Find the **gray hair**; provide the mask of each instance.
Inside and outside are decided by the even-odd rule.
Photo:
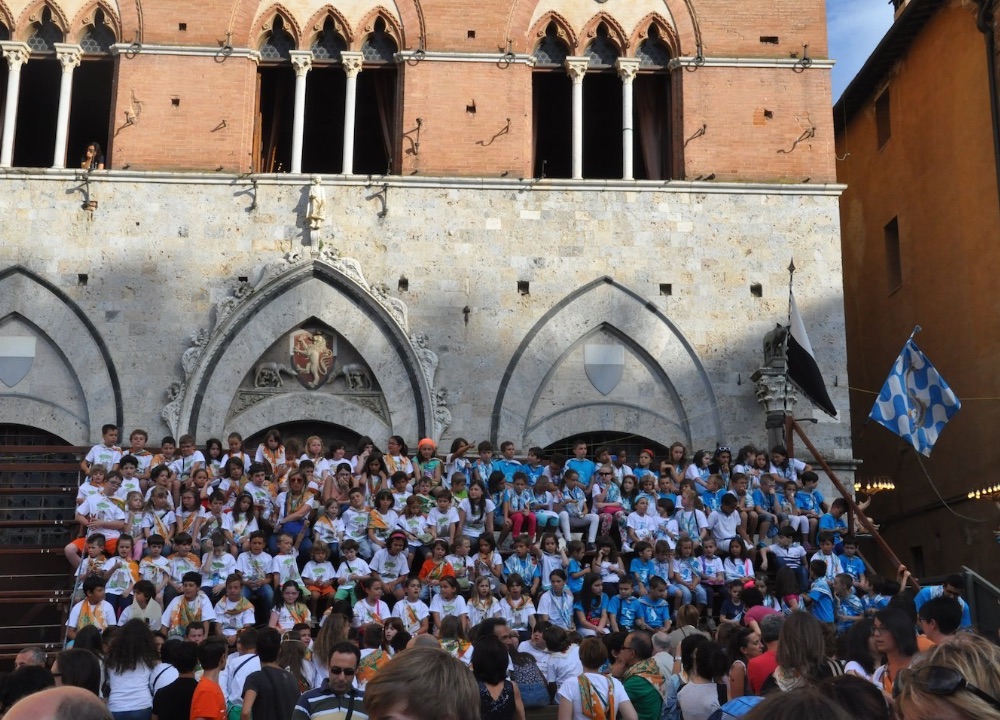
[[[785,621],[785,617],[780,613],[776,613],[767,615],[760,620],[759,624],[761,635],[761,641],[765,643],[772,643],[778,641],[780,633]]]
[[[673,644],[670,640],[668,633],[660,631],[655,633],[652,637],[652,642],[654,653],[666,652],[671,654],[673,651]]]
[[[47,656],[46,652],[42,647],[36,646],[30,646],[23,649],[17,654],[26,656],[26,664],[31,665],[45,667],[47,663]]]

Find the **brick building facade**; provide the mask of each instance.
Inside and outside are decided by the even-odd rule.
[[[815,425],[816,444],[843,468],[851,464],[838,215],[824,5],[773,0],[754,8],[713,0],[516,0],[471,4],[454,0],[230,2],[0,2],[2,130],[0,196],[0,335],[33,363],[24,377],[0,386],[0,422],[36,426],[74,444],[96,440],[103,421],[148,428],[154,443],[165,432],[257,434],[272,424],[320,418],[352,434],[486,438],[555,447],[577,433],[620,433],[640,442],[685,442],[690,449],[764,441],[763,414],[750,375],[760,366],[762,335],[787,317],[787,261],[795,257],[797,297],[808,324],[841,417]],[[322,335],[332,352],[316,387],[288,372],[298,331]],[[107,171],[79,170],[82,148],[95,141],[105,147]]]

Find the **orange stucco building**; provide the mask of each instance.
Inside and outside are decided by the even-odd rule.
[[[1000,256],[1000,222],[989,59],[991,52],[977,26],[976,6],[956,0],[912,0],[898,8],[894,25],[834,107],[838,180],[848,186],[841,199],[846,323],[855,455],[864,460],[859,479],[890,476],[898,490],[876,497],[871,513],[900,557],[918,575],[940,575],[966,565],[990,577],[998,570],[993,535],[998,515],[993,503],[967,500],[968,491],[995,483],[1000,450],[995,440],[1000,414],[1000,380],[995,369],[1000,347],[996,269]],[[963,401],[963,407],[943,432],[930,459],[920,458],[909,445],[866,417],[905,339],[917,324],[923,328],[916,341]],[[949,512],[936,495],[935,486],[949,506],[965,519]]]

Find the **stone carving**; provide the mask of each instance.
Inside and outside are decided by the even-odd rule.
[[[434,436],[436,441],[439,441],[445,431],[450,425],[452,421],[452,414],[447,406],[448,392],[446,388],[441,388],[433,392],[434,406]]]
[[[325,191],[321,183],[321,178],[317,175],[313,175],[311,179],[311,184],[309,192],[309,202],[307,219],[312,230],[317,230],[321,228],[326,220],[326,213],[325,209],[326,203]]]
[[[259,388],[279,388],[283,387],[282,373],[294,377],[297,373],[293,370],[277,362],[264,362],[256,366],[254,380],[254,387]]]
[[[371,377],[362,365],[354,363],[348,363],[335,372],[334,377],[344,376],[346,389],[354,391],[361,390],[371,390],[373,385]]]
[[[380,396],[374,395],[351,394],[339,396],[344,400],[370,411],[385,422],[389,422],[388,414],[384,402]]]
[[[436,354],[430,348],[427,336],[423,333],[415,333],[409,338],[422,369],[427,379],[429,386],[433,387],[435,375],[439,360]]]
[[[219,301],[216,305],[216,326],[223,324],[237,307],[253,293],[255,288],[246,282],[241,282],[236,287],[231,294]]]
[[[161,417],[174,436],[179,434],[178,426],[180,410],[185,390],[185,384],[179,381],[175,381],[170,383],[166,391],[167,403],[161,413]]]
[[[331,344],[320,331],[300,330],[293,333],[290,339],[291,351],[291,360],[299,379],[306,388],[315,389],[325,382],[335,363],[335,354]]]
[[[385,283],[380,283],[371,288],[374,297],[389,313],[397,323],[401,326],[405,332],[408,328],[408,309],[405,303],[397,298],[393,297],[389,294],[389,288]]]
[[[196,366],[199,359],[211,335],[209,330],[203,328],[196,331],[191,335],[190,339],[192,346],[183,353],[181,361],[182,368],[184,372],[185,380],[189,379]]]
[[[338,249],[328,245],[320,248],[318,258],[354,281],[367,291],[372,292],[369,284],[365,278],[360,263],[356,259],[342,257]]]
[[[274,395],[272,393],[244,391],[239,393],[237,397],[231,412],[231,416],[237,415],[252,406]]]

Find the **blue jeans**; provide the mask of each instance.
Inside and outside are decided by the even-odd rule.
[[[274,590],[272,586],[268,584],[264,584],[255,591],[245,586],[242,589],[242,594],[246,599],[251,600],[256,596],[268,611],[274,606]]]
[[[151,720],[152,712],[152,707],[140,710],[113,712],[111,713],[114,719],[115,720]]]
[[[693,598],[696,604],[703,605],[707,605],[707,598],[705,588],[700,584],[695,587],[693,595],[691,590],[682,585],[676,586],[682,591],[682,604],[691,604]]]
[[[519,684],[518,686],[521,696],[522,702],[525,708],[536,708],[547,707],[550,703],[550,697],[548,689],[545,685],[540,683],[536,684]]]

